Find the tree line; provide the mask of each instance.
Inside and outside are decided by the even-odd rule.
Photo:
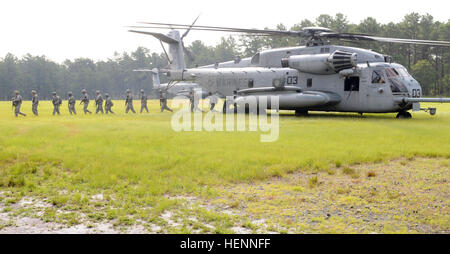
[[[138,47],[134,52],[114,53],[112,58],[100,61],[94,61],[88,58],[81,58],[57,63],[44,56],[33,56],[28,54],[20,58],[9,53],[0,59],[0,100],[9,100],[14,90],[19,90],[25,99],[31,99],[31,89],[37,90],[41,99],[50,99],[53,90],[64,97],[68,91],[72,91],[76,97],[81,97],[81,89],[85,88],[91,95],[97,90],[108,93],[114,98],[124,98],[126,88],[137,94],[142,87],[150,93],[152,86],[151,76],[147,73],[133,73],[133,69],[166,67],[168,63],[164,54],[152,52],[144,47]],[[450,96],[450,52],[449,48],[420,45],[413,45],[375,42],[351,42],[331,41],[335,44],[368,48],[378,52],[392,56],[394,61],[405,66],[416,79],[421,83],[424,96]],[[274,29],[298,31],[304,27],[313,26],[320,26],[329,28],[337,32],[359,33],[387,37],[394,37],[429,40],[443,40],[450,41],[450,19],[446,22],[437,21],[429,14],[412,13],[405,16],[402,21],[396,23],[380,24],[375,18],[369,17],[357,24],[350,23],[345,15],[339,13],[334,16],[322,14],[313,21],[305,19],[289,28],[280,23]],[[286,37],[231,35],[223,38],[216,46],[208,46],[199,40],[194,41],[187,47],[193,57],[186,57],[188,67],[198,66],[233,60],[236,56],[245,57],[251,56],[261,50],[265,49],[292,46],[303,45],[298,38]],[[161,81],[165,83],[165,77],[161,76]]]

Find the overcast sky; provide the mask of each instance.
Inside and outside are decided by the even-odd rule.
[[[436,20],[445,21],[449,20],[448,5],[443,0],[412,1],[379,0],[371,1],[354,0],[348,1],[325,0],[317,1],[283,0],[285,1],[251,0],[158,0],[31,0],[2,0],[0,19],[0,58],[10,52],[20,57],[27,53],[35,55],[45,55],[51,59],[59,62],[80,57],[88,57],[96,60],[111,58],[114,52],[129,52],[140,46],[148,47],[152,51],[161,52],[158,41],[148,36],[129,33],[125,27],[139,21],[182,23],[190,23],[201,13],[197,25],[229,26],[233,27],[254,28],[274,27],[277,23],[283,23],[289,27],[305,18],[313,20],[320,14],[328,14],[333,15],[339,12],[345,14],[350,22],[357,23],[369,16],[375,17],[380,23],[396,22],[401,21],[404,15],[411,12],[428,13],[434,16]],[[192,31],[184,42],[187,44],[196,39],[204,40],[208,45],[215,45],[223,34],[219,33]]]

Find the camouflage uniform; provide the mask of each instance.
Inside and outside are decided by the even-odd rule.
[[[68,106],[69,112],[72,116],[72,114],[76,115],[75,104],[76,104],[76,100],[73,95],[72,92],[69,92],[68,95],[69,95],[68,100]]]
[[[127,90],[126,93],[127,94],[125,103],[126,107],[126,112],[127,114],[130,110],[134,113],[136,113],[133,106],[133,98],[131,94],[130,95],[130,90]]]
[[[167,105],[167,98],[165,92],[164,93],[161,89],[160,92],[160,100],[161,112],[165,111],[163,110],[169,110],[167,111],[173,112]]]
[[[142,113],[144,109],[147,111],[148,114],[149,112],[147,105],[147,95],[143,92],[145,91],[141,89],[141,108],[140,113]]]
[[[194,93],[192,89],[191,89],[188,96],[189,98],[190,104],[190,108],[191,112],[194,112],[195,105],[194,104]]]
[[[32,90],[32,111],[34,115],[38,116],[38,107],[39,101],[38,96],[36,92],[37,91]]]
[[[191,112],[193,112],[197,110],[198,111],[204,112],[198,107],[199,100],[196,100],[195,96],[195,92],[191,87],[190,93],[189,91],[189,96]]]
[[[210,109],[210,111],[214,112],[218,112],[215,110],[214,109],[218,102],[218,96],[216,95],[211,94],[213,93],[209,93]]]
[[[15,91],[15,95],[12,99],[12,104],[14,108],[15,117],[18,117],[19,114],[23,116],[26,116],[26,114],[22,113],[20,110],[22,102],[22,98],[18,91]]]
[[[88,110],[89,101],[89,97],[86,91],[87,90],[82,90],[82,95],[83,93],[80,104],[83,103],[84,105],[83,109],[85,114],[89,113],[89,114],[93,113]]]
[[[96,106],[96,113],[97,115],[100,111],[103,115],[104,111],[103,110],[103,99],[99,91],[97,91],[96,94],[96,100],[95,98]]]
[[[111,110],[112,105],[113,106],[114,105],[110,96],[108,95],[110,94],[105,94],[106,99],[105,102],[105,108],[106,114],[110,113],[113,114],[115,113]]]
[[[53,114],[54,116],[57,113],[59,116],[60,114],[59,108],[62,103],[62,101],[59,96],[58,97],[55,91],[53,94],[52,103],[54,107]]]

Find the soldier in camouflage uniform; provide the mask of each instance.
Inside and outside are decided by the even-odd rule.
[[[133,98],[131,94],[129,89],[127,89],[126,92],[126,102],[125,100],[126,111],[127,115],[130,110],[134,113],[136,113],[133,106]]]
[[[95,104],[96,102],[96,113],[97,115],[100,111],[103,114],[104,113],[103,108],[103,99],[100,93],[101,92],[97,90],[96,93]]]
[[[163,110],[169,110],[167,111],[173,112],[173,110],[168,107],[167,104],[167,98],[165,92],[164,93],[161,89],[159,90],[160,94],[160,100],[161,112],[165,111]]]
[[[26,114],[22,113],[20,110],[22,102],[22,98],[18,91],[17,90],[13,93],[15,93],[15,95],[12,99],[12,104],[14,108],[15,117],[18,117],[19,114],[23,116],[26,116]]]
[[[191,112],[197,111],[204,112],[198,107],[199,101],[199,100],[195,98],[195,92],[193,88],[190,88],[189,97],[188,95],[190,102],[190,108]]]
[[[145,94],[143,89],[140,90],[141,94],[141,108],[140,113],[142,113],[144,109],[149,113],[149,111],[147,105],[147,95]]]
[[[208,97],[210,101],[210,111],[213,112],[219,112],[214,109],[218,102],[218,97],[215,93],[214,96],[210,91],[209,93],[209,97]]]
[[[61,104],[62,104],[62,100],[61,99],[57,94],[56,92],[53,92],[52,103],[54,107],[53,114],[54,116],[57,112],[58,115],[60,115],[60,113],[59,109]]]
[[[38,96],[35,90],[33,90],[31,91],[32,95],[32,111],[35,116],[38,116],[38,107],[39,101]]]
[[[106,114],[110,113],[113,114],[115,113],[111,110],[111,109],[114,104],[113,103],[111,98],[107,92],[105,95],[106,98],[105,103],[105,108]]]
[[[85,89],[83,89],[82,92],[82,96],[81,100],[80,105],[83,103],[84,105],[83,110],[84,108],[84,112],[85,114],[89,113],[89,114],[93,113],[88,110],[89,101],[89,97]]]
[[[72,114],[76,115],[75,104],[76,104],[76,100],[72,93],[73,92],[68,92],[68,106],[69,112],[72,116]]]

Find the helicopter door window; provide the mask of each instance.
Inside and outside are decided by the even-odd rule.
[[[307,81],[307,87],[310,88],[312,87],[312,78],[308,78]]]
[[[253,88],[254,86],[254,81],[251,79],[249,79],[248,82],[248,88]]]
[[[384,84],[385,82],[384,78],[383,78],[381,70],[374,70],[372,76],[372,83],[376,84],[376,83],[380,84]]]
[[[357,76],[353,76],[355,77],[346,77],[344,83],[344,91],[359,91],[360,78]]]

